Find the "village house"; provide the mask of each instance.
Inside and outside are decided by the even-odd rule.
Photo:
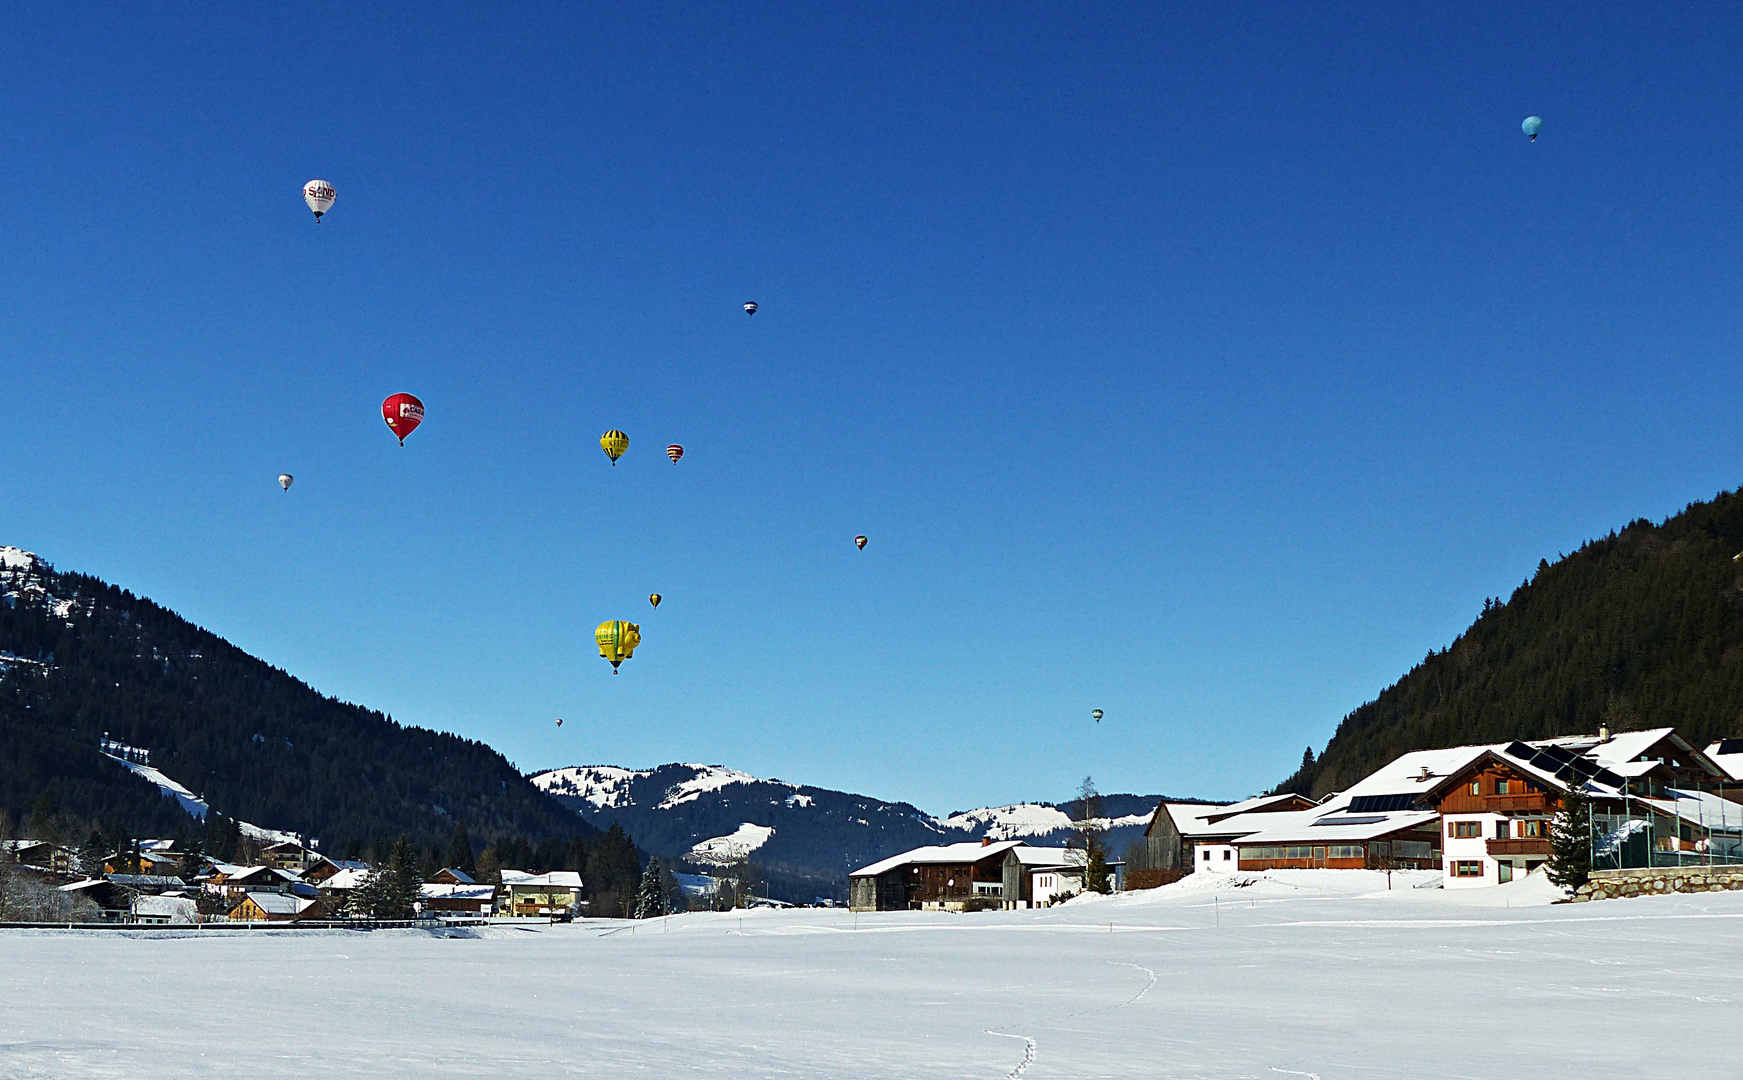
[[[350,870],[366,873],[373,868],[368,863],[356,860],[337,860],[321,857],[300,873],[301,880],[312,885],[324,887],[325,883],[342,872]]]
[[[206,882],[208,888],[221,893],[229,904],[239,903],[244,894],[257,892],[290,893],[298,880],[293,874],[267,866],[241,866],[220,863],[213,866],[213,872]]]
[[[330,913],[323,900],[275,892],[249,892],[228,912],[231,920],[279,922],[328,918]]]
[[[267,846],[261,850],[261,864],[280,870],[300,873],[322,861],[323,857],[309,846],[293,841],[281,841]]]
[[[522,871],[505,869],[501,871],[502,895],[502,913],[518,917],[572,917],[578,910],[582,885],[580,875],[573,871],[556,871],[536,875]]]
[[[914,908],[962,909],[977,903],[1008,908],[1030,907],[1052,894],[1036,896],[1033,870],[1081,868],[1083,856],[1063,849],[1033,847],[1021,841],[988,840],[919,848],[863,867],[850,875],[850,907],[856,910],[904,910]]]
[[[444,868],[433,875],[431,881],[421,886],[420,901],[422,912],[443,915],[490,916],[495,910],[497,886],[477,883],[470,874],[456,868]]]
[[[47,841],[31,839],[15,839],[0,842],[15,862],[19,865],[63,877],[73,877],[79,873],[79,858],[72,849]]]

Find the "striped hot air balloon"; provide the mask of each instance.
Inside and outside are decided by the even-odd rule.
[[[612,429],[603,434],[600,439],[600,445],[610,459],[613,466],[620,457],[626,452],[629,445],[629,440],[626,434],[618,430]]]
[[[684,455],[684,448],[678,444],[671,444],[666,449],[667,455],[675,465]]]
[[[743,308],[747,315],[754,316],[758,308],[757,302],[752,301],[743,303]]]

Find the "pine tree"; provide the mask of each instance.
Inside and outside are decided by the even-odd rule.
[[[637,919],[644,919],[662,916],[668,914],[661,865],[657,857],[651,857],[646,870],[643,874],[637,892],[633,917]]]
[[[389,860],[388,875],[386,884],[385,905],[390,914],[383,917],[399,919],[411,918],[415,914],[413,906],[420,901],[422,881],[416,856],[406,835],[402,834],[394,845]]]
[[[448,847],[447,866],[474,875],[476,867],[471,845],[464,820],[458,821],[456,825]]]
[[[1562,805],[1552,823],[1550,840],[1551,858],[1545,869],[1551,883],[1571,892],[1588,882],[1591,868],[1591,816],[1589,799],[1576,788],[1571,788],[1562,796]]]
[[[204,866],[204,859],[199,840],[195,839],[189,841],[181,860],[179,875],[183,881],[192,884]]]

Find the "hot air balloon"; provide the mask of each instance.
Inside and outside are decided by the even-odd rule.
[[[854,537],[854,542],[859,550],[863,550],[866,546],[868,542],[867,536],[862,535]]]
[[[1092,718],[1098,723],[1104,716],[1103,710],[1099,709],[1092,710]]]
[[[1522,131],[1529,136],[1530,140],[1534,142],[1543,128],[1543,118],[1533,115],[1526,118],[1521,125]]]
[[[610,459],[613,466],[620,457],[626,452],[629,445],[629,439],[623,432],[613,429],[603,434],[600,439],[600,445]]]
[[[406,437],[420,425],[424,416],[424,408],[420,400],[411,394],[397,393],[386,398],[382,405],[382,414],[386,423],[398,438],[402,446]]]
[[[306,202],[318,222],[332,206],[335,200],[336,192],[332,185],[325,180],[315,179],[307,182],[303,188],[303,194]]]
[[[663,598],[661,594],[657,593],[652,593],[649,597],[650,604],[657,609]]]
[[[638,625],[623,621],[608,620],[597,627],[595,637],[601,656],[611,662],[614,675],[623,660],[630,658],[641,640]]]
[[[666,449],[667,455],[675,465],[684,456],[684,449],[681,445],[675,444],[671,444]]]
[[[290,474],[280,474],[277,479],[283,490],[287,491],[294,481],[294,477]]]
[[[556,726],[560,728],[563,724],[563,718],[556,718]]]
[[[747,315],[752,316],[757,312],[758,306],[756,302],[752,301],[743,303],[743,308]]]

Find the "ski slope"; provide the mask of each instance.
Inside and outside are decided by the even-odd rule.
[[[1051,910],[966,915],[809,910],[687,915],[635,924],[595,922],[527,930],[495,927],[452,940],[418,932],[219,934],[0,931],[0,1077],[231,1077],[243,1061],[255,1076],[428,1077],[1014,1078],[1517,1078],[1732,1077],[1743,1073],[1735,1022],[1743,1003],[1743,894],[1706,894],[1556,906],[1540,877],[1489,890],[1411,889],[1433,875],[1374,873],[1300,870],[1247,878],[1205,875],[1148,894],[1082,900]]]

